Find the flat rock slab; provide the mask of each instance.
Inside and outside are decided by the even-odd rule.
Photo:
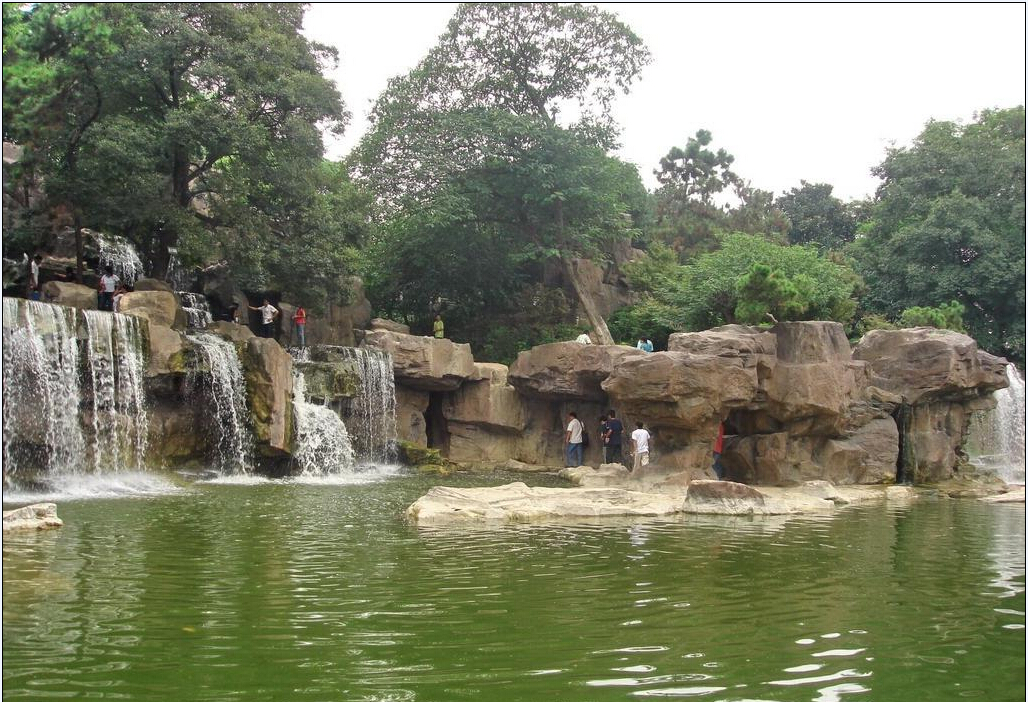
[[[63,522],[57,516],[55,503],[38,503],[3,512],[3,533],[16,531],[31,530],[35,531],[54,528],[63,526]]]
[[[750,486],[730,481],[696,480],[690,483],[682,508],[683,512],[695,514],[742,515],[783,515],[831,511],[836,507],[833,501],[799,491],[786,489],[756,489]]]
[[[1011,486],[1011,490],[1005,493],[978,498],[981,501],[991,503],[1019,503],[1024,504],[1026,495],[1025,486]]]
[[[407,515],[419,524],[426,525],[466,522],[503,522],[518,523],[575,518],[622,516],[642,516],[646,517],[670,515],[681,511],[681,498],[677,497],[612,488],[561,488],[529,487],[521,481],[501,486],[481,488],[467,488],[435,487],[408,508]]]

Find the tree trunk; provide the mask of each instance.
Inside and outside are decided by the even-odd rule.
[[[573,287],[582,309],[585,313],[593,330],[596,343],[603,345],[614,345],[614,341],[603,318],[599,313],[594,302],[579,277],[574,259],[568,258],[563,258],[564,270]]]
[[[82,233],[82,226],[79,214],[76,212],[74,216],[75,236],[76,262],[76,282],[81,284],[83,280],[84,270],[84,249]]]
[[[565,273],[575,292],[582,310],[585,312],[591,326],[596,343],[600,345],[614,345],[613,339],[603,318],[599,313],[592,299],[578,275],[574,260],[566,253],[561,259]],[[565,243],[564,230],[563,202],[558,198],[555,203],[555,217],[560,241]]]

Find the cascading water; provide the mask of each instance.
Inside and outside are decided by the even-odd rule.
[[[245,394],[245,381],[241,364],[234,344],[217,336],[207,333],[197,333],[189,336],[197,345],[198,360],[204,366],[194,376],[200,378],[207,401],[213,409],[213,422],[211,429],[214,434],[217,455],[213,457],[219,470],[223,473],[248,474],[251,470],[253,445]]]
[[[77,471],[83,461],[85,444],[79,420],[80,391],[75,309],[5,297],[3,301],[3,451],[5,475],[13,478],[33,467],[52,473]]]
[[[143,338],[140,321],[135,317],[89,310],[84,312],[87,334],[86,357],[92,397],[93,468],[96,473],[123,468],[143,470],[146,449],[148,424],[143,383]]]
[[[968,448],[970,452],[978,454],[972,459],[976,465],[994,472],[1006,482],[1023,484],[1025,480],[1025,382],[1013,365],[1008,363],[1006,371],[1009,386],[995,392],[996,408],[980,413],[972,419]]]
[[[344,419],[354,439],[354,445],[359,458],[372,462],[389,463],[395,460],[396,419],[395,385],[391,355],[376,349],[340,347],[340,351],[353,359],[361,379],[357,395],[344,413]]]
[[[132,284],[144,274],[144,267],[136,249],[131,242],[123,238],[100,233],[98,237],[99,257],[101,269],[107,265],[111,265],[115,274],[121,281]]]
[[[212,317],[206,296],[202,294],[179,291],[177,294],[183,309],[187,316],[187,324],[189,328],[196,329],[204,329],[212,321]]]
[[[294,370],[293,399],[296,447],[295,456],[301,468],[300,476],[309,477],[323,477],[352,472],[354,468],[354,450],[345,425],[335,411],[328,407],[310,402],[306,394],[305,378],[301,371]]]
[[[328,345],[317,345],[312,347],[290,348],[297,370],[305,375],[306,400],[314,399],[323,406],[331,408],[343,420],[359,462],[363,464],[389,464],[395,459],[395,421],[396,404],[392,360],[389,354],[378,350]]]
[[[149,427],[143,384],[145,347],[141,322],[134,317],[97,311],[81,312],[72,308],[12,298],[3,298],[3,398],[5,499],[39,499],[38,492],[17,497],[19,489],[48,490],[48,495],[84,497],[145,492],[167,489],[167,483],[144,471]]]

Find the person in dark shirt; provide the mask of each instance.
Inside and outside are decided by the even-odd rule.
[[[617,418],[615,410],[610,410],[608,418],[606,421],[606,431],[604,435],[604,449],[606,462],[611,463],[623,464],[622,451],[622,441],[624,428],[622,422]]]

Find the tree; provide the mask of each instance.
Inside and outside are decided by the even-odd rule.
[[[881,178],[870,220],[863,227],[851,250],[869,287],[863,303],[871,310],[896,318],[907,306],[933,307],[955,300],[965,306],[965,327],[983,349],[1023,361],[1025,349],[1025,118],[1024,106],[1008,109],[982,111],[971,125],[949,122],[930,121],[911,146],[891,149],[875,173]]]
[[[787,217],[791,225],[789,232],[789,242],[796,244],[815,244],[824,249],[837,249],[854,239],[856,228],[856,219],[851,209],[840,200],[832,195],[833,186],[823,183],[811,183],[801,180],[800,187],[792,189],[778,198],[774,204]]]
[[[610,102],[617,90],[626,91],[650,57],[638,38],[613,15],[591,6],[528,4],[478,5],[461,5],[439,42],[409,75],[393,80],[371,111],[371,128],[354,154],[355,171],[386,204],[390,217],[411,217],[435,209],[445,210],[454,197],[463,196],[474,216],[496,224],[515,241],[522,259],[558,259],[579,295],[579,302],[602,339],[607,327],[581,292],[572,258],[596,254],[600,242],[612,236],[632,235],[622,216],[629,211],[629,199],[640,200],[639,194],[627,194],[639,179],[605,152],[615,141]],[[432,246],[450,252],[456,243],[443,235]],[[572,104],[579,118],[570,122],[563,117]]]
[[[737,311],[740,305],[742,291],[746,290],[751,303],[760,297],[756,293],[767,289],[766,279],[774,271],[776,280],[771,285],[784,278],[795,288],[803,311],[799,314],[790,306],[786,317],[849,322],[857,308],[854,296],[860,281],[845,264],[827,259],[812,246],[785,246],[774,243],[761,236],[736,233],[720,237],[720,249],[701,255],[688,265],[681,267],[670,288],[657,294],[657,298],[675,311],[667,323],[675,329],[700,330],[740,321]],[[760,275],[754,276],[748,288],[742,280],[754,271],[754,263],[767,268],[768,274],[761,282]],[[782,294],[773,287],[763,299],[769,312]],[[750,313],[753,308],[744,304],[740,311],[749,319],[755,321],[756,312]],[[792,294],[785,294],[786,301]]]
[[[735,310],[735,316],[738,321],[750,324],[765,323],[769,321],[785,321],[799,318],[805,311],[809,304],[807,297],[813,285],[809,278],[801,274],[792,279],[767,265],[760,263],[754,263],[748,273],[737,280],[737,290],[738,300]]]
[[[98,28],[107,28],[110,51],[100,52],[83,33],[66,32],[64,55],[77,60],[74,84],[95,89],[101,108],[78,143],[77,171],[59,168],[60,138],[43,133],[27,146],[45,156],[47,175],[72,173],[62,181],[69,192],[83,193],[82,217],[94,225],[125,235],[140,248],[158,278],[166,273],[170,248],[199,249],[198,242],[220,241],[225,235],[249,238],[251,247],[265,244],[283,213],[302,208],[317,190],[322,152],[320,128],[341,129],[347,117],[335,87],[320,71],[336,59],[333,49],[307,41],[301,33],[303,6],[259,4],[142,3],[121,5],[33,5],[27,22],[66,28],[79,13],[90,12]],[[10,75],[45,73],[53,62],[45,50],[20,53]],[[58,135],[75,134],[80,118],[48,107],[46,113],[60,116]],[[13,104],[10,111],[29,121],[31,112]],[[5,113],[9,72],[5,52]],[[28,92],[44,94],[42,87],[28,88]]]
[[[18,165],[22,179],[45,179],[50,204],[63,207],[70,214],[75,226],[77,274],[80,281],[83,270],[82,220],[84,207],[93,202],[95,194],[88,184],[88,173],[81,168],[80,155],[83,144],[103,113],[105,96],[101,83],[102,66],[116,53],[110,22],[95,5],[40,4],[27,11],[12,3],[3,5],[3,45],[4,49],[3,92],[4,139],[29,146]]]
[[[911,307],[904,310],[899,319],[900,327],[913,327],[924,326],[963,332],[965,331],[962,320],[965,309],[958,301],[953,301],[936,307]]]

